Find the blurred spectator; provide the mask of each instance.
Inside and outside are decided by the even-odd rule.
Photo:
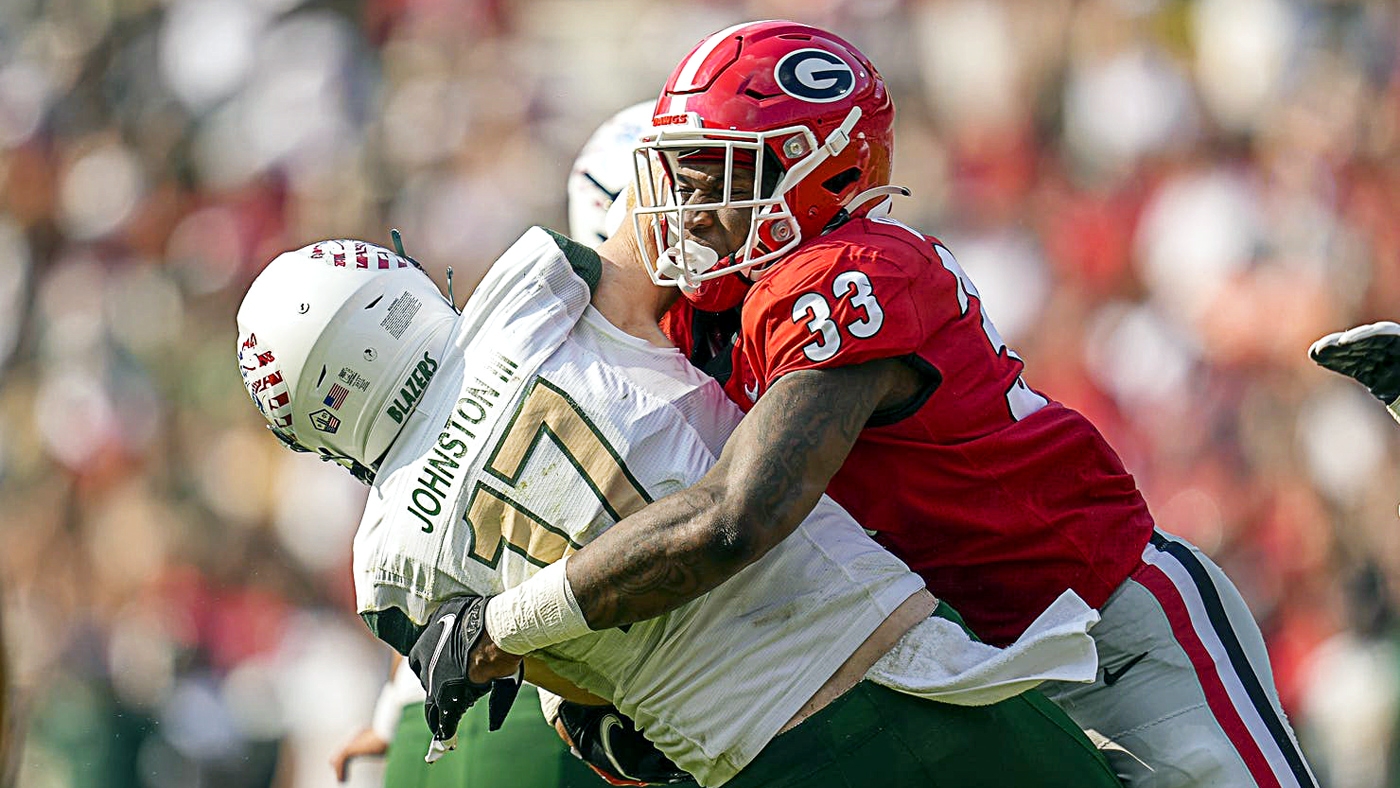
[[[355,0],[170,0],[159,3],[0,3],[0,507],[0,604],[12,635],[10,677],[22,723],[21,786],[330,786],[327,759],[367,715],[388,658],[352,615],[347,552],[362,489],[315,461],[278,452],[246,406],[232,359],[234,306],[256,269],[277,252],[326,236],[385,238],[393,225],[437,278],[452,264],[459,296],[526,223],[564,227],[563,182],[586,134],[623,102],[657,91],[669,68],[705,34],[747,18],[792,17],[838,30],[876,57],[901,106],[895,180],[915,191],[896,214],[945,238],[981,288],[989,312],[1028,362],[1027,379],[1090,415],[1120,451],[1164,527],[1200,543],[1240,585],[1268,637],[1282,699],[1336,786],[1397,785],[1395,617],[1345,615],[1342,598],[1393,609],[1400,589],[1400,530],[1394,521],[1397,433],[1365,393],[1307,362],[1307,343],[1336,327],[1394,317],[1400,300],[1400,11],[1381,0],[659,0]],[[1365,754],[1347,749],[1365,712]],[[325,672],[303,667],[332,654]]]
[[[1391,746],[1400,712],[1400,654],[1397,650],[1395,614],[1383,574],[1368,561],[1347,578],[1344,591],[1348,628],[1327,639],[1309,656],[1305,678],[1307,687],[1300,706],[1304,725],[1300,735],[1310,740],[1320,780],[1332,788],[1366,788],[1391,784],[1386,778],[1395,754]]]
[[[11,732],[12,720],[14,713],[10,697],[11,693],[9,688],[10,672],[8,666],[9,658],[4,631],[2,606],[0,606],[0,785],[9,786],[13,780],[11,765],[15,759],[12,753],[17,746]]]

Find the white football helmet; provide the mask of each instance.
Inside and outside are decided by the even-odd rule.
[[[457,312],[415,261],[376,245],[356,240],[326,240],[277,256],[253,281],[238,311],[238,362],[246,388],[274,434],[291,449],[318,453],[323,459],[344,465],[358,478],[369,484],[376,466],[413,411],[438,366]]]
[[[569,230],[570,237],[593,248],[613,234],[625,219],[625,202],[617,200],[632,181],[632,163],[633,151],[646,133],[650,132],[654,101],[648,100],[620,110],[597,128],[585,144],[573,164],[567,183]]]

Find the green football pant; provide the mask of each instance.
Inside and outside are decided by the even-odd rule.
[[[990,706],[970,707],[927,701],[864,681],[825,708],[773,741],[725,788],[787,788],[867,788],[871,786],[942,788],[1116,788],[1121,785],[1101,754],[1065,714],[1035,689]]]
[[[487,704],[483,702],[469,709],[460,724],[457,749],[430,766],[424,761],[431,735],[427,727],[421,702],[406,706],[389,751],[385,774],[385,788],[581,788],[606,788],[606,783],[571,753],[553,728],[545,722],[539,710],[537,690],[526,683],[502,728],[491,733],[487,729]]]

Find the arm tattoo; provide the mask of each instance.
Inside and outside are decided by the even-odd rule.
[[[797,371],[780,379],[744,419],[731,437],[715,466],[694,487],[666,497],[628,516],[571,557],[567,568],[571,587],[589,625],[597,630],[655,617],[700,596],[757,559],[792,532],[810,512],[845,459],[871,414],[907,380],[908,368],[892,359],[834,369]]]

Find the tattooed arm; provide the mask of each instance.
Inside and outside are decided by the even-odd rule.
[[[908,403],[924,384],[913,368],[898,359],[883,359],[839,368],[792,372],[778,380],[741,422],[725,446],[715,466],[692,487],[659,500],[618,522],[569,558],[565,568],[569,585],[589,627],[595,631],[652,618],[697,598],[758,559],[793,532],[812,509],[846,459],[861,430],[875,412]],[[521,658],[500,650],[486,633],[471,654],[469,675],[475,682],[512,673]]]
[[[591,629],[599,630],[661,615],[705,593],[759,558],[790,534],[809,514],[844,461],[864,425],[876,410],[907,400],[919,384],[914,372],[901,361],[886,359],[842,368],[794,372],[779,379],[737,427],[713,468],[692,487],[662,499],[619,522],[569,559],[568,581]]]

